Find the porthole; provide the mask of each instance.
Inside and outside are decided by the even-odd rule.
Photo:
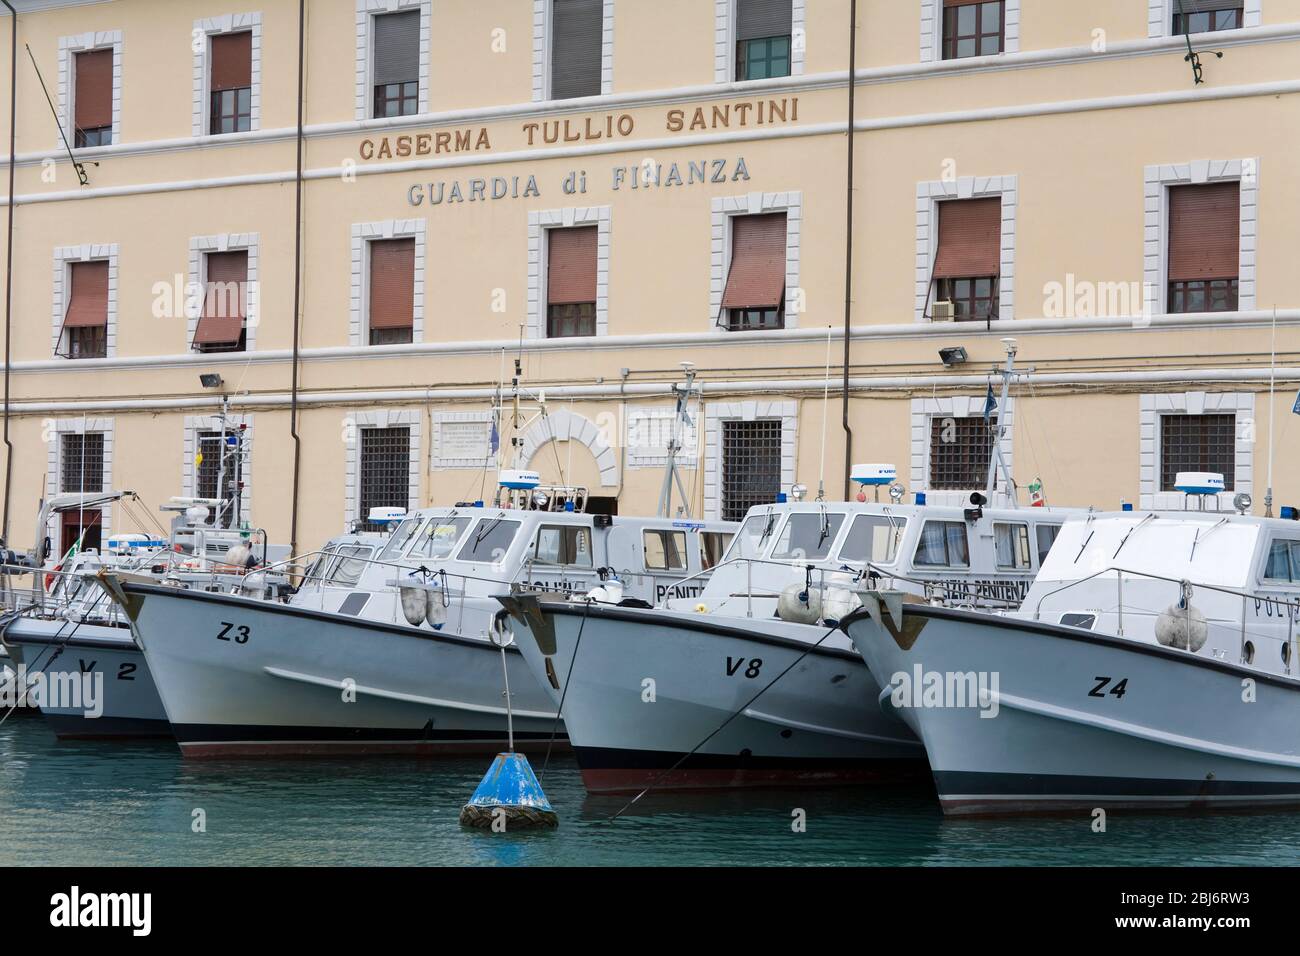
[[[1244,644],[1242,650],[1242,657],[1243,663],[1249,665],[1253,664],[1255,649],[1253,642],[1247,640]]]

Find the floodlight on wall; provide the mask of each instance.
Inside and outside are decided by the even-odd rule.
[[[220,388],[224,383],[220,375],[216,373],[201,373],[199,377],[202,388],[213,389]]]
[[[968,361],[968,354],[965,348],[961,346],[955,347],[948,347],[939,349],[939,356],[944,366],[949,368],[964,364]]]

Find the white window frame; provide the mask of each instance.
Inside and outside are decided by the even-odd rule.
[[[193,343],[198,324],[206,303],[207,254],[234,251],[247,251],[248,257],[245,304],[245,353],[254,351],[256,346],[256,331],[260,321],[259,270],[259,257],[260,237],[258,233],[225,233],[191,237],[189,244],[189,279],[186,314],[187,322],[186,351],[199,354]]]
[[[479,470],[491,463],[490,436],[493,413],[489,411],[471,411],[467,412],[435,412],[431,414],[430,443],[430,469],[460,469]],[[484,441],[484,455],[476,458],[467,458],[450,456],[442,441],[442,428],[448,424],[465,424],[468,423],[483,425]]]
[[[85,434],[102,433],[104,437],[103,476],[103,488],[106,493],[114,488],[112,473],[114,443],[114,418],[86,418],[76,417],[50,420],[47,424],[47,458],[46,497],[60,493],[62,442],[62,436],[66,434]],[[112,503],[98,507],[101,512],[101,540],[106,544],[111,533],[113,512]],[[58,514],[51,514],[47,520],[45,535],[50,538],[54,549],[59,548],[58,531],[60,524]]]
[[[999,320],[1013,320],[1015,311],[1015,272],[1016,226],[1018,214],[1018,175],[997,176],[964,176],[946,180],[919,182],[916,191],[915,322],[930,322],[925,313],[933,277],[933,270],[939,242],[938,204],[946,200],[1001,197],[1001,255],[998,287],[999,295]]]
[[[1174,164],[1148,165],[1144,172],[1144,269],[1145,309],[1148,315],[1168,315],[1168,264],[1169,190],[1175,186],[1236,181],[1240,183],[1240,215],[1238,312],[1256,309],[1256,268],[1259,166],[1260,158],[1244,158],[1236,160],[1199,160]]]
[[[969,504],[970,491],[986,491],[984,482],[977,488],[954,490],[930,490],[930,475],[932,423],[933,418],[982,418],[987,398],[986,394],[922,398],[911,399],[911,456],[910,469],[912,491],[925,493],[928,504],[963,506]],[[1014,476],[1015,397],[1009,396],[1004,406],[999,408],[999,420],[1004,427],[999,444],[1007,470]],[[1005,478],[999,469],[996,479],[996,488],[991,506],[1008,507],[1011,500],[1005,489]]]
[[[533,0],[533,32],[532,101],[537,102],[551,100],[551,76],[552,0]],[[614,39],[614,0],[603,0],[602,18],[601,65],[601,96],[610,95],[613,91]]]
[[[231,413],[226,416],[225,426],[228,433],[244,424],[243,453],[239,477],[245,485],[240,494],[240,513],[237,517],[237,526],[246,522],[252,527],[253,461],[254,439],[254,416],[250,414],[239,414]],[[182,485],[185,497],[197,497],[197,468],[195,464],[196,453],[200,451],[198,439],[199,432],[223,430],[220,416],[186,416],[184,423],[184,454],[182,466]]]
[[[196,48],[193,55],[193,83],[192,132],[195,137],[232,137],[246,134],[240,132],[219,134],[209,132],[210,72],[209,68],[211,38],[216,35],[237,32],[251,31],[250,90],[250,133],[260,130],[262,20],[261,11],[196,19],[193,26],[192,43]]]
[[[555,228],[567,228],[596,225],[598,229],[597,244],[596,337],[608,335],[609,273],[612,216],[610,206],[593,207],[572,207],[528,212],[528,305],[526,337],[532,339],[547,338],[547,299],[548,241],[547,230]]]
[[[984,55],[944,61],[942,54],[943,28],[943,0],[920,0],[920,62],[925,63],[934,62],[984,64],[995,55]],[[1021,0],[1005,0],[1004,15],[1004,53],[1017,53],[1020,49],[1020,16]]]
[[[675,405],[630,405],[625,414],[625,431],[626,465],[628,469],[665,468],[668,462],[666,447],[677,414]],[[676,458],[677,466],[694,470],[698,465],[699,455],[699,415],[692,412],[692,425],[688,427],[682,426],[680,436],[683,445]],[[656,438],[661,436],[666,440],[662,443],[647,444],[639,438],[638,431],[643,422],[651,423]]]
[[[345,489],[346,524],[350,528],[357,520],[364,520],[366,516],[359,515],[359,477],[360,431],[364,428],[408,427],[410,431],[408,512],[420,507],[420,484],[422,455],[420,447],[422,412],[412,409],[373,409],[351,413],[345,418],[346,456]]]
[[[1181,492],[1163,491],[1159,488],[1162,457],[1160,442],[1160,417],[1165,414],[1193,415],[1233,413],[1236,417],[1236,440],[1234,458],[1234,490],[1215,495],[1219,510],[1231,510],[1233,497],[1239,493],[1253,493],[1255,398],[1254,393],[1230,393],[1193,391],[1181,393],[1150,393],[1140,395],[1140,489],[1139,508],[1144,509],[1182,509],[1186,498]]]
[[[376,240],[402,239],[411,238],[415,239],[412,344],[423,342],[424,322],[426,247],[426,221],[422,219],[390,220],[356,223],[351,225],[351,281],[349,339],[351,346],[369,348],[369,304],[370,270],[369,242]]]
[[[1148,38],[1168,37],[1172,35],[1172,20],[1177,8],[1176,4],[1177,0],[1148,0]],[[1243,0],[1243,28],[1258,27],[1262,22],[1262,0]]]
[[[722,327],[722,302],[731,261],[732,243],[732,217],[784,212],[786,217],[785,329],[797,329],[801,302],[800,292],[802,201],[802,191],[756,192],[732,197],[714,197],[711,204],[711,254],[709,299],[709,330],[722,335],[735,335]]]
[[[524,461],[530,463],[540,450],[552,441],[576,441],[583,445],[592,453],[599,471],[602,488],[618,488],[620,484],[618,456],[601,427],[587,417],[568,409],[560,409],[537,421],[521,435],[521,454]]]
[[[356,0],[356,93],[355,118],[359,121],[373,119],[373,33],[371,26],[374,19],[378,15],[414,9],[420,10],[419,43],[419,85],[417,114],[429,113],[430,106],[431,38],[432,0]],[[390,122],[412,119],[408,117],[386,118]]]
[[[706,520],[720,520],[722,512],[722,471],[723,463],[722,444],[723,430],[721,423],[725,421],[753,421],[763,419],[780,419],[782,427],[781,474],[780,491],[788,493],[796,479],[797,436],[799,412],[799,405],[795,400],[777,401],[748,400],[736,402],[712,402],[705,405],[705,459],[709,466],[704,469],[704,510]]]
[[[118,300],[118,243],[58,246],[54,249],[52,287],[51,358],[58,358],[71,289],[71,264],[92,261],[108,261],[108,285],[106,319],[106,358],[116,357],[116,343]]]
[[[714,0],[715,12],[715,54],[714,59],[715,83],[762,82],[758,81],[736,81],[735,76],[736,20],[736,0]],[[806,37],[806,0],[791,0],[791,77],[802,76],[805,69]]]
[[[122,30],[111,30],[59,37],[58,66],[58,95],[60,124],[69,144],[76,148],[75,139],[75,54],[110,48],[113,52],[111,108],[112,145],[121,144],[121,92]],[[61,140],[57,145],[60,149],[64,146]]]

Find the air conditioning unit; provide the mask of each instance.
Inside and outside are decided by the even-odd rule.
[[[931,311],[931,320],[937,322],[950,322],[955,320],[955,311],[954,304],[950,301],[937,301],[932,304]]]

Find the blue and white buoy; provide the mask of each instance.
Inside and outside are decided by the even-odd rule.
[[[489,632],[489,640],[501,649],[507,718],[508,751],[498,754],[467,804],[463,807],[459,818],[461,825],[497,831],[535,827],[558,827],[558,816],[546,797],[525,754],[515,752],[513,742],[513,718],[505,651],[513,640],[513,634],[501,616]]]

